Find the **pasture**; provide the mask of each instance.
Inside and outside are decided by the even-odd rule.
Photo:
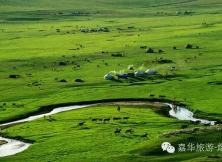
[[[73,1],[67,0],[54,2],[50,0],[25,1],[21,0],[0,0],[0,123],[20,118],[37,111],[43,106],[63,103],[120,98],[158,98],[173,100],[183,103],[199,117],[208,119],[221,120],[222,116],[222,69],[221,40],[222,32],[221,9],[222,3],[218,0],[171,0],[167,1],[161,0],[115,0],[109,1],[101,0]],[[54,116],[55,120],[51,122],[44,119],[18,125],[2,130],[2,133],[10,137],[18,136],[36,142],[26,151],[11,157],[0,158],[0,161],[71,161],[85,162],[100,161],[157,161],[187,161],[221,160],[219,153],[207,153],[203,158],[201,153],[178,153],[171,156],[162,153],[159,146],[165,139],[163,133],[179,130],[186,122],[164,116],[155,112],[148,106],[146,108],[125,106],[118,112],[114,106],[105,105],[62,113]],[[194,141],[202,142],[206,138],[215,143],[221,142],[222,138],[219,130],[213,128],[176,136],[172,135],[166,139],[177,144],[191,136]],[[158,74],[148,77],[118,78],[114,80],[105,80],[104,76],[110,72],[127,73],[148,69],[154,69]],[[130,117],[129,119],[113,121],[112,117]],[[125,134],[126,129],[133,128],[135,133]],[[146,133],[150,136],[148,140],[140,138]],[[97,119],[110,119],[105,122],[98,123]],[[191,124],[188,129],[196,127],[196,125]],[[117,128],[121,128],[121,134],[119,132]],[[82,120],[85,124],[80,124]],[[93,123],[92,118],[96,119]],[[80,127],[76,126],[79,122]]]

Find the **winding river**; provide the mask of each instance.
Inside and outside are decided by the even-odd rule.
[[[0,141],[4,141],[6,143],[1,145],[0,146],[0,157],[2,157],[14,155],[23,151],[29,148],[32,144],[17,140],[1,137],[0,136]],[[96,104],[78,105],[70,106],[54,108],[53,110],[47,113],[42,114],[38,115],[34,115],[24,119],[18,120],[11,122],[5,123],[0,125],[0,127],[6,127],[21,123],[32,121],[43,117],[55,114],[62,112],[88,107],[95,105],[97,104],[95,103]],[[215,121],[209,121],[204,119],[200,119],[194,118],[194,114],[190,111],[187,109],[183,107],[177,106],[176,107],[171,104],[167,103],[163,103],[171,108],[169,112],[170,116],[177,118],[179,120],[185,120],[192,121],[196,122],[197,121],[203,124],[207,124],[214,125],[215,123]],[[99,104],[101,103],[96,103]]]

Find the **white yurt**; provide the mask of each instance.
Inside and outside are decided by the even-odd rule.
[[[111,80],[115,77],[110,73],[107,73],[104,77],[105,80]]]
[[[135,77],[141,77],[145,76],[145,72],[143,70],[139,70],[134,73],[135,75]]]
[[[152,75],[156,74],[156,71],[152,69],[148,69],[144,72],[148,75]]]

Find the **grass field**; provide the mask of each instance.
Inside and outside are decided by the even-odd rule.
[[[72,1],[68,0],[60,0],[56,2],[49,0],[26,1],[22,0],[0,0],[0,123],[20,117],[28,113],[37,111],[41,106],[71,102],[118,98],[145,98],[165,96],[167,99],[180,101],[185,104],[199,116],[207,118],[222,119],[222,57],[221,52],[222,2],[218,0],[116,0],[109,1],[103,0]],[[36,141],[26,152],[9,157],[0,159],[0,161],[68,161],[118,161],[169,161],[180,161],[184,160],[197,161],[210,161],[222,159],[211,159],[211,153],[203,157],[201,153],[179,153],[171,156],[160,153],[155,155],[152,151],[160,152],[152,148],[158,147],[164,139],[160,134],[170,131],[178,130],[184,123],[177,120],[159,115],[149,109],[131,108],[126,107],[124,112],[130,114],[130,121],[122,123],[97,124],[90,122],[89,118],[95,116],[117,115],[116,109],[108,106],[103,108],[95,107],[63,113],[55,115],[56,122],[48,122],[43,119],[2,130],[11,136],[21,136]],[[118,81],[103,80],[104,75],[111,71],[127,71],[128,65],[134,65],[134,69],[155,69],[159,75],[152,78],[122,79]],[[135,126],[135,134],[131,137],[121,137],[113,135],[116,125],[125,128]],[[211,130],[196,133],[203,138],[195,139],[200,141],[208,136],[215,142],[221,142],[222,138],[220,132]],[[74,127],[79,120],[87,120],[86,124],[89,129],[79,129]],[[141,141],[139,136],[146,131],[151,134],[150,140]],[[182,135],[178,137],[170,137],[171,142],[185,140],[189,135]],[[108,32],[100,31],[80,32],[84,29],[99,29],[108,28]],[[154,49],[157,53],[146,53],[142,46]],[[187,44],[192,44],[194,48],[190,49],[185,48]],[[114,53],[121,53],[121,57],[115,57]],[[171,62],[159,62],[162,60],[170,60]],[[76,78],[85,82],[75,82]],[[161,48],[164,52],[158,53]]]
[[[31,146],[28,150],[14,157],[3,158],[3,161],[29,161],[81,161],[85,162],[100,161],[159,161],[170,160],[178,161],[182,159],[187,161],[191,158],[201,159],[202,158],[210,159],[210,155],[214,156],[219,155],[220,152],[216,153],[208,152],[204,155],[199,153],[188,154],[181,158],[181,154],[175,154],[175,156],[170,156],[161,151],[160,144],[165,140],[172,141],[175,145],[179,144],[181,140],[186,143],[193,141],[197,142],[205,142],[205,137],[211,130],[192,134],[192,135],[181,134],[180,137],[175,136],[165,137],[161,135],[163,133],[177,130],[181,128],[181,125],[188,123],[186,122],[179,122],[175,119],[168,118],[154,112],[150,107],[145,106],[121,106],[121,112],[116,111],[116,106],[103,105],[91,107],[80,110],[63,113],[53,116],[53,121],[41,119],[37,121],[9,128],[5,133],[10,136],[20,136],[26,139],[35,141],[35,144]],[[104,123],[102,122],[92,122],[91,119],[98,118],[98,119],[118,117],[126,117],[126,116],[130,118],[127,120],[116,120]],[[216,142],[221,139],[221,131],[214,131],[216,138],[209,139],[209,142]],[[117,135],[113,134],[116,128],[120,128],[124,131]],[[134,134],[124,133],[129,128],[134,128]],[[84,121],[86,122],[84,126],[78,126],[79,121]],[[148,138],[141,137],[146,131],[149,135]],[[190,139],[187,137],[195,137],[195,139]],[[191,124],[190,128],[196,126]]]

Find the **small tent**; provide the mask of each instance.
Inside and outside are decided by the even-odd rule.
[[[111,73],[107,73],[104,77],[105,80],[113,80],[114,78],[114,77]]]

